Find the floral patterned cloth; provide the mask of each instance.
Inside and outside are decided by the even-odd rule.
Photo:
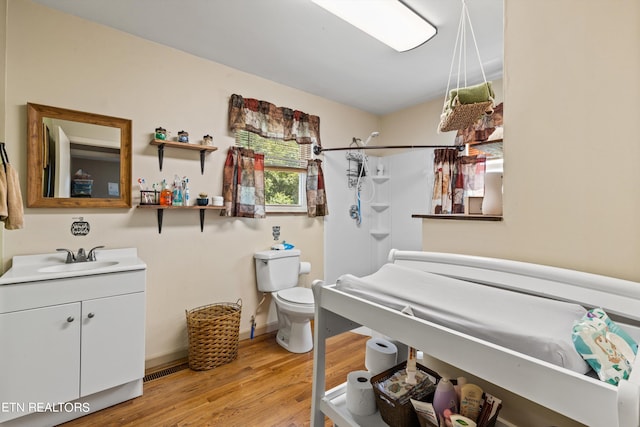
[[[321,166],[321,160],[317,159],[307,161],[308,162],[306,182],[307,196],[307,211],[309,217],[325,216],[328,215],[328,210],[325,189],[324,177]]]
[[[475,142],[486,141],[493,132],[499,127],[503,126],[503,102],[494,107],[492,114],[484,115],[472,125],[467,128],[458,131],[455,140],[455,145],[461,145]]]
[[[482,156],[458,156],[459,152],[457,148],[435,149],[434,154],[434,181],[431,214],[455,214],[464,213],[464,203],[465,197],[484,195],[484,178],[486,167],[486,158]]]
[[[250,98],[244,98],[236,93],[230,96],[229,107],[229,130],[243,129],[269,139],[294,140],[300,144],[314,144],[320,146],[320,118],[303,112],[285,107],[278,107],[268,102]]]
[[[220,214],[224,216],[230,216],[256,218],[265,218],[264,166],[264,155],[257,153],[250,149],[233,146],[229,148],[225,163],[223,175],[223,193],[225,209]]]

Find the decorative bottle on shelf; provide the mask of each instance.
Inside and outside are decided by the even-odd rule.
[[[175,206],[183,206],[183,196],[182,189],[180,185],[176,185],[174,188],[172,198],[172,205]]]
[[[189,182],[188,178],[185,177],[183,181],[184,185],[184,189],[183,191],[184,195],[183,198],[183,202],[184,206],[189,206],[190,204],[190,194],[188,186],[188,182]]]
[[[163,183],[164,187],[161,192],[160,195],[160,205],[169,206],[173,205],[172,204],[172,192],[169,188],[168,183],[167,184],[165,180]]]

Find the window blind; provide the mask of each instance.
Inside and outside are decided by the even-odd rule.
[[[265,155],[265,167],[276,168],[285,168],[302,169],[306,170],[307,166],[307,161],[312,158],[312,144],[298,144],[295,140],[287,141],[270,139],[264,138],[254,133],[243,130],[235,130],[236,145],[242,147],[252,149],[256,152],[261,153]]]

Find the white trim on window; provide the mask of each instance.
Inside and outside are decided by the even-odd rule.
[[[266,212],[277,213],[292,213],[307,212],[306,185],[306,173],[302,172],[299,172],[300,176],[299,183],[299,198],[300,204],[294,205],[266,205]]]

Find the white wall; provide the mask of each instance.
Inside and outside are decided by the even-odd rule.
[[[228,98],[233,93],[265,100],[321,116],[323,146],[333,146],[375,128],[378,122],[376,116],[96,24],[52,10],[27,0],[9,1],[6,28],[7,51],[5,115],[7,148],[12,162],[19,171],[23,193],[26,197],[26,103],[30,102],[132,119],[133,125],[133,168],[134,196],[138,189],[135,183],[139,176],[152,183],[177,174],[189,176],[192,194],[205,191],[212,195],[221,194],[223,165],[227,149],[235,141],[227,129]],[[134,209],[25,209],[25,229],[4,232],[3,268],[8,268],[13,255],[54,252],[59,246],[74,249],[103,245],[109,248],[137,247],[140,255],[148,264],[146,357],[152,364],[183,355],[187,344],[185,310],[204,304],[243,299],[241,334],[248,337],[249,321],[261,297],[256,290],[252,255],[255,251],[267,249],[272,243],[271,226],[280,225],[283,238],[301,248],[303,260],[312,262],[312,272],[300,280],[304,286],[323,276],[324,252],[322,218],[310,219],[305,216],[272,216],[263,220],[222,218],[209,211],[201,234],[197,212],[165,211],[162,234],[158,234],[155,211]],[[159,171],[156,147],[149,145],[154,129],[161,125],[175,134],[183,128],[196,138],[211,133],[219,150],[206,156],[205,175],[201,175],[197,152],[166,149],[163,171]],[[72,236],[69,230],[74,218],[81,216],[92,225],[90,234],[83,237]],[[269,317],[265,303],[257,318],[259,328],[265,329]],[[331,215],[340,213],[329,204]]]
[[[404,250],[422,250],[422,220],[418,218],[412,218],[411,215],[426,213],[430,210],[430,201],[433,182],[433,149],[417,149],[392,155],[385,158],[389,163],[391,206],[391,214],[392,218],[391,225],[392,234],[391,236],[392,248]]]
[[[529,2],[505,0],[504,141],[504,221],[498,222],[423,220],[422,244],[424,250],[499,257],[557,266],[640,281],[640,226],[636,218],[640,207],[640,170],[637,166],[640,144],[629,126],[640,118],[640,107],[635,101],[640,95],[640,3],[635,1],[551,0]],[[435,101],[382,117],[381,131],[393,134],[406,143],[449,143],[451,136],[434,134],[442,104]],[[488,383],[487,388],[506,398],[505,417],[523,426],[561,425],[572,426],[577,424]],[[441,364],[443,371],[455,375],[455,368]]]
[[[349,188],[347,175],[348,163],[345,151],[324,152],[323,166],[325,173],[326,185],[328,189],[328,198],[331,214],[325,218],[324,229],[325,253],[325,280],[329,283],[334,283],[339,276],[346,273],[354,274],[359,276],[369,274],[374,270],[372,259],[373,244],[372,237],[369,232],[372,226],[372,215],[370,203],[361,203],[361,221],[359,225],[349,216],[349,208],[356,203],[355,188]],[[368,198],[372,190],[372,183],[369,177],[363,177],[361,198]],[[342,143],[341,147],[349,146],[351,139]],[[375,166],[375,161],[370,162]]]
[[[636,218],[640,207],[640,170],[637,166],[640,147],[632,127],[640,115],[640,108],[635,100],[640,96],[640,2],[617,0],[608,2],[572,0],[525,2],[507,0],[505,5],[504,144],[504,222],[447,221],[427,220],[423,222],[423,249],[501,257],[558,266],[640,281],[640,239],[640,225]],[[421,117],[427,135],[440,138],[431,131],[437,123],[438,103],[421,105],[383,118],[383,132],[392,125],[395,132],[407,126],[402,116]],[[464,243],[450,236],[467,236]]]

